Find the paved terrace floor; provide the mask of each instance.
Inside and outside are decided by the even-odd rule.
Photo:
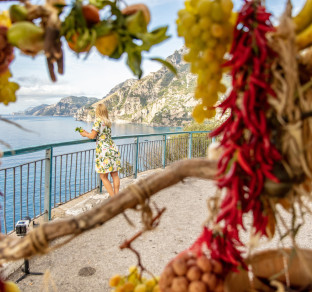
[[[68,292],[79,291],[106,292],[111,291],[108,285],[109,278],[116,273],[126,274],[129,266],[137,264],[136,256],[130,250],[120,250],[119,245],[134,235],[142,227],[139,214],[133,210],[126,211],[126,215],[135,223],[135,227],[131,227],[122,215],[117,216],[102,226],[87,232],[66,245],[46,255],[30,259],[30,272],[49,272],[50,277],[37,276],[29,275],[18,284],[22,291],[57,291]],[[207,205],[207,199],[215,193],[215,185],[210,181],[192,178],[184,181],[162,191],[152,197],[152,201],[156,202],[158,206],[167,208],[157,229],[147,232],[131,245],[140,252],[144,266],[156,275],[160,274],[164,267],[173,257],[190,246],[201,232],[202,224],[208,216]],[[52,220],[81,213],[104,201],[104,196],[92,192],[63,205],[54,210]],[[312,248],[312,236],[310,223],[305,225],[300,232],[298,241],[302,247]],[[277,248],[277,238],[269,243],[261,245],[260,249]],[[21,267],[8,277],[14,281],[23,275]],[[121,189],[138,180],[126,178],[121,180]],[[151,175],[157,171],[163,171],[160,169],[139,174],[138,179]],[[82,272],[84,268],[91,268],[96,272],[88,277]],[[55,289],[52,289],[51,281],[55,282]],[[47,281],[50,281],[50,290],[47,289]],[[311,222],[312,218],[308,217],[306,222]],[[242,235],[245,240],[248,236]]]
[[[137,264],[136,256],[130,250],[120,250],[119,245],[137,233],[142,228],[140,213],[130,209],[126,213],[136,226],[132,228],[121,214],[99,227],[81,235],[66,245],[46,255],[30,259],[30,272],[43,272],[49,271],[51,280],[55,283],[58,291],[83,291],[102,292],[111,291],[108,285],[109,278],[116,273],[126,274],[129,266]],[[145,233],[132,244],[141,254],[143,264],[155,275],[159,275],[167,262],[177,254],[190,246],[200,233],[202,224],[207,217],[206,199],[214,193],[215,188],[211,181],[195,179],[187,179],[183,182],[162,191],[152,197],[152,202],[156,202],[157,206],[167,208],[161,219],[159,226],[154,230]],[[67,216],[75,215],[85,211],[104,201],[103,195],[92,192],[59,207],[53,211],[53,220]],[[46,277],[29,275],[17,284],[22,291],[54,291],[50,282],[50,290],[44,290]],[[152,175],[156,171],[163,171],[160,169],[139,174],[138,179],[125,178],[121,180],[121,189],[134,182],[148,175]],[[24,274],[20,268],[8,277],[11,281],[15,281]],[[95,268],[95,273],[90,276],[81,275],[82,269],[87,267]]]

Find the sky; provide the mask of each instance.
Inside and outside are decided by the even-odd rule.
[[[15,58],[9,67],[13,76],[12,81],[19,83],[20,88],[17,92],[17,101],[6,106],[0,103],[0,114],[3,115],[24,110],[32,106],[57,103],[60,99],[72,95],[102,98],[116,85],[130,78],[136,78],[132,73],[125,63],[126,61],[124,57],[118,60],[109,59],[100,55],[94,47],[86,60],[83,54],[78,58],[76,54],[68,48],[66,42],[63,42],[65,74],[57,76],[57,82],[52,82],[50,79],[44,55],[39,55],[34,58],[21,54],[18,49],[15,49]],[[152,48],[149,52],[144,54],[142,64],[143,72],[143,76],[147,75],[151,72],[157,71],[162,66],[155,62],[149,61],[148,58],[155,57],[167,58],[167,57],[183,46],[183,39],[177,36],[175,23],[177,16],[177,12],[184,7],[184,0],[126,0],[126,4],[143,3],[148,4],[151,14],[151,22],[149,25],[149,30],[162,26],[168,26],[168,32],[170,39]],[[268,10],[274,15],[276,21],[278,21],[278,17],[284,10],[286,0],[266,0],[265,2]],[[301,8],[306,0],[292,0],[294,16]],[[234,10],[238,10],[241,6],[243,2],[242,0],[234,0]],[[0,10],[6,10],[9,4],[1,2],[0,5]]]

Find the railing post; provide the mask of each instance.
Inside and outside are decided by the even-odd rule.
[[[134,178],[137,178],[138,170],[138,163],[139,147],[139,137],[138,137],[134,139],[134,142],[136,145],[134,161]]]
[[[163,135],[163,152],[162,163],[164,169],[166,166],[166,139],[167,141],[166,135]]]
[[[52,147],[46,150],[45,161],[45,186],[44,205],[44,222],[48,222],[51,218],[51,199],[52,179],[52,163],[53,153],[53,149]]]
[[[188,154],[188,158],[191,159],[192,157],[192,133],[189,133],[189,145]]]
[[[101,174],[97,173],[97,187],[99,191],[99,193],[102,193],[102,181],[100,177],[100,175]]]

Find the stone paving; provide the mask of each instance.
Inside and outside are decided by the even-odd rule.
[[[127,210],[126,214],[135,223],[135,227],[130,226],[122,215],[117,216],[104,225],[83,234],[64,246],[46,255],[30,259],[30,271],[46,273],[45,276],[37,276],[29,275],[18,284],[22,291],[62,291],[66,292],[79,291],[106,292],[111,291],[108,285],[109,278],[116,273],[126,274],[129,266],[137,264],[135,253],[128,250],[120,250],[119,247],[125,240],[130,238],[142,228],[140,214],[133,210]],[[190,178],[162,191],[152,197],[152,202],[156,203],[159,208],[166,207],[166,211],[162,216],[159,226],[155,230],[147,232],[137,239],[132,246],[140,252],[144,266],[154,274],[159,275],[167,263],[176,255],[190,246],[201,232],[202,224],[207,218],[207,199],[215,193],[215,187],[212,181]],[[92,192],[58,207],[52,213],[53,220],[64,217],[79,214],[106,200],[104,195]],[[312,249],[312,239],[311,226],[312,218],[309,214],[305,219],[306,223],[300,230],[297,240],[300,247]],[[257,250],[270,249],[282,246],[276,235],[273,240],[267,243],[263,241]],[[15,281],[23,275],[21,268],[24,262],[21,261],[17,270],[8,279]],[[121,180],[121,189],[137,180],[128,178]],[[137,179],[150,175],[162,169],[141,173]],[[249,238],[247,234],[241,233],[242,240],[247,242]],[[283,211],[284,220],[290,222],[288,215]],[[251,218],[247,216],[244,219],[247,225]],[[285,246],[290,246],[292,242],[285,240]]]
[[[128,267],[137,263],[136,256],[130,250],[120,250],[119,245],[132,236],[142,228],[140,214],[133,210],[129,210],[125,212],[134,223],[136,227],[131,227],[122,215],[116,217],[105,224],[78,237],[64,246],[46,255],[30,259],[30,271],[46,273],[45,276],[29,275],[17,284],[22,291],[94,291],[106,292],[111,290],[108,285],[109,278],[116,273],[127,273]],[[155,275],[159,275],[167,262],[177,254],[190,246],[200,233],[202,224],[207,217],[206,199],[213,194],[215,188],[212,182],[198,179],[186,179],[184,182],[163,190],[152,197],[152,201],[156,203],[159,208],[163,207],[167,208],[161,219],[160,223],[156,230],[147,232],[133,243],[133,247],[140,252],[143,264]],[[53,213],[53,220],[63,217],[75,215],[85,211],[104,201],[104,196],[93,192],[58,207]],[[24,274],[20,268],[8,277],[11,280],[15,281]],[[121,189],[135,181],[134,179],[122,179]],[[153,175],[154,171],[150,171],[139,175],[138,179],[148,175]],[[44,290],[49,284],[51,290]]]

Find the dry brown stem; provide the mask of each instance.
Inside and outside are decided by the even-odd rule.
[[[217,171],[216,162],[205,159],[193,159],[176,162],[163,171],[142,179],[119,192],[119,194],[108,201],[84,213],[77,216],[61,220],[48,222],[31,231],[24,238],[18,238],[10,236],[0,235],[0,263],[26,258],[39,254],[45,254],[51,250],[50,243],[59,238],[63,238],[67,241],[52,247],[56,248],[71,240],[86,231],[102,225],[106,222],[130,208],[134,208],[159,191],[182,181],[187,177],[193,177],[205,179],[214,179]]]
[[[141,230],[138,232],[128,240],[124,241],[119,247],[121,249],[129,248],[131,247],[131,243],[134,241],[143,234],[146,230],[146,229],[142,230]],[[159,220],[161,216],[164,212],[166,209],[167,208],[162,208],[154,218],[152,218],[151,222],[153,229],[157,227],[160,221]]]
[[[31,4],[29,0],[25,0],[25,6],[28,12],[27,17],[30,22],[36,19],[41,19],[40,25],[44,28],[45,32],[44,43],[44,52],[47,60],[47,64],[50,76],[52,81],[55,82],[56,80],[56,76],[54,70],[56,65],[59,74],[63,74],[64,70],[62,44],[60,38],[61,21],[59,18],[60,11],[58,9],[54,4],[65,4],[65,2],[61,0],[57,2],[53,0],[46,0],[44,5],[35,5]]]
[[[290,1],[288,1],[286,9],[280,20],[280,24],[275,32],[271,36],[269,40],[272,48],[278,55],[272,69],[274,76],[273,88],[278,98],[271,98],[270,102],[275,112],[274,114],[280,123],[280,128],[276,129],[278,133],[281,146],[282,157],[284,158],[283,163],[290,177],[300,177],[304,174],[307,177],[312,178],[312,155],[310,146],[312,135],[312,122],[310,118],[303,121],[302,118],[303,113],[311,111],[312,102],[308,96],[307,92],[303,92],[299,77],[300,73],[298,69],[298,53],[295,42],[295,31],[294,24],[291,17],[291,11],[292,7]]]

